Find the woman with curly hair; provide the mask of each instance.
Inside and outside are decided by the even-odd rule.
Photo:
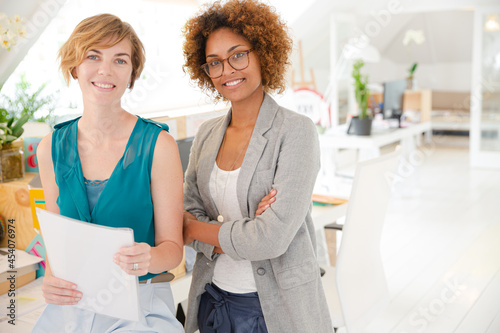
[[[273,8],[254,0],[230,0],[226,2],[217,1],[205,7],[202,12],[187,22],[183,30],[185,41],[183,49],[185,58],[184,69],[202,90],[212,94],[216,100],[224,99],[232,104],[227,115],[207,121],[198,130],[192,148],[184,186],[184,242],[191,245],[197,252],[190,293],[186,326],[186,332],[191,333],[199,329],[201,333],[258,332],[277,332],[324,333],[333,331],[315,253],[316,244],[311,212],[311,197],[319,167],[320,158],[318,136],[314,125],[310,119],[279,106],[268,93],[285,91],[285,72],[293,45],[286,27]]]

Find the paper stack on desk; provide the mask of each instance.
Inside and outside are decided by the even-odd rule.
[[[7,293],[10,288],[12,283],[14,283],[16,289],[36,279],[36,271],[39,267],[39,262],[44,259],[30,254],[18,249],[0,248],[0,295]]]
[[[101,226],[69,218],[37,208],[36,210],[47,252],[48,263],[54,276],[75,283],[83,295],[76,307],[118,318],[135,321],[139,319],[138,285],[137,277],[126,273],[117,265],[113,261],[113,256],[118,253],[120,248],[134,245],[133,229],[124,228],[116,228]]]
[[[313,194],[312,197],[313,203],[316,205],[339,205],[348,202],[348,199],[340,198],[332,196],[326,195],[317,194]]]

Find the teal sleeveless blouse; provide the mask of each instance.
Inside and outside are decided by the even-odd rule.
[[[144,242],[155,247],[155,238],[153,205],[151,195],[151,171],[155,146],[158,135],[163,130],[169,130],[167,125],[139,117],[130,136],[123,155],[115,167],[96,203],[94,209],[90,211],[77,144],[77,132],[78,118],[56,125],[52,137],[52,157],[56,183],[59,189],[59,194],[57,201],[61,215],[87,222],[110,227],[131,228],[134,232],[135,242]],[[146,280],[158,274],[149,274],[142,276],[138,280]],[[92,240],[88,240],[91,247]]]

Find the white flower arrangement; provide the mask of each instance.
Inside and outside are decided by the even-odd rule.
[[[410,44],[411,41],[415,42],[415,44],[419,45],[425,42],[426,39],[422,30],[414,30],[410,29],[406,31],[403,41],[403,44],[406,46]]]
[[[424,43],[426,39],[423,31],[421,30],[414,30],[410,29],[406,31],[403,41],[403,45],[408,47],[408,52],[411,53],[411,42],[414,42],[416,45],[420,45]],[[413,80],[415,72],[419,63],[415,62],[408,68],[408,74],[407,79],[411,81]],[[411,89],[410,85],[408,88]]]
[[[6,50],[10,51],[11,47],[17,44],[19,38],[24,38],[26,34],[26,28],[24,22],[20,16],[16,15],[12,17],[9,17],[5,14],[0,12],[0,45]]]

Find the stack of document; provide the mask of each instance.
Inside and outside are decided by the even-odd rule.
[[[348,202],[348,200],[346,199],[333,196],[318,194],[313,194],[312,197],[313,203],[320,206],[323,205],[339,205]]]
[[[36,279],[36,272],[39,267],[39,262],[44,259],[30,254],[18,249],[0,248],[0,295],[7,293],[10,289],[14,290]],[[10,288],[13,284],[16,288]]]

